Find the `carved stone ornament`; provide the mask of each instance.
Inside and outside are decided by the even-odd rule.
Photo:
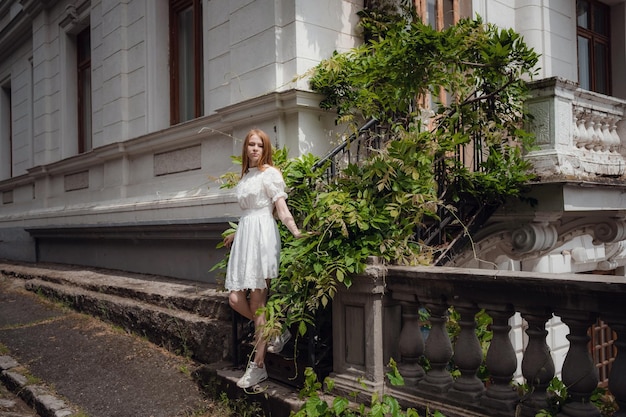
[[[594,244],[603,243],[615,243],[626,239],[626,221],[619,219],[610,219],[597,224],[593,228]]]
[[[556,229],[553,225],[542,223],[529,223],[515,230],[511,234],[511,240],[512,250],[516,253],[524,253],[541,252],[552,249],[556,244],[558,237],[558,233]]]

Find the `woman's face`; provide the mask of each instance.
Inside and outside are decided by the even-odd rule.
[[[259,160],[263,153],[263,141],[258,135],[254,134],[248,139],[247,150],[247,154],[249,162],[249,167],[257,167]]]

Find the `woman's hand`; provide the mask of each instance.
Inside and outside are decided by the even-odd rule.
[[[235,237],[235,233],[233,233],[224,237],[223,243],[226,248],[230,248]]]

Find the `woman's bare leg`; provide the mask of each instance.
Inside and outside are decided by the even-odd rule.
[[[263,367],[266,350],[266,341],[263,337],[263,327],[266,321],[264,314],[253,314],[253,318],[255,325],[255,354],[254,361],[259,367]],[[250,311],[255,312],[260,308],[265,307],[268,293],[268,289],[257,289],[252,291],[251,290],[249,304]]]
[[[255,310],[251,310],[249,302],[247,298],[247,291],[242,290],[240,291],[231,291],[229,295],[229,303],[231,308],[249,320],[254,320],[255,316]]]

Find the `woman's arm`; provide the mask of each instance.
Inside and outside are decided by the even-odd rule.
[[[302,236],[300,231],[296,224],[294,219],[287,205],[284,197],[279,197],[275,202],[275,206],[278,216],[281,221],[288,229],[294,237],[299,238]]]
[[[235,233],[232,233],[232,234],[225,236],[223,240],[223,243],[226,248],[230,248],[230,246],[231,246],[235,236]]]

